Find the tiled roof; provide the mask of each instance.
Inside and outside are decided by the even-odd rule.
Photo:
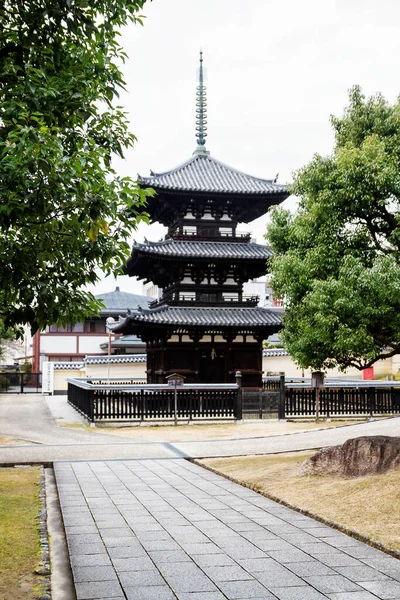
[[[215,241],[181,241],[170,239],[159,242],[155,242],[135,243],[132,250],[132,255],[139,251],[154,255],[188,258],[217,258],[240,259],[269,259],[273,253],[271,249],[259,244],[249,243]]]
[[[146,354],[137,354],[135,355],[111,355],[110,357],[106,356],[86,356],[84,360],[86,365],[91,364],[108,364],[110,361],[110,364],[136,363],[146,363]]]
[[[249,175],[230,167],[206,154],[196,154],[179,166],[169,171],[161,173],[152,173],[150,177],[139,177],[139,181],[144,185],[158,189],[171,190],[242,194],[270,194],[285,193],[287,189],[285,185],[276,184],[273,180],[262,179]]]
[[[78,370],[83,369],[85,363],[81,362],[54,362],[54,369],[57,370]]]
[[[124,331],[129,322],[136,323],[167,324],[185,326],[222,327],[226,326],[247,327],[279,327],[281,324],[281,311],[257,307],[245,308],[236,308],[214,307],[201,308],[197,307],[179,307],[164,305],[151,310],[140,310],[130,314],[114,328],[114,332]]]
[[[152,299],[146,296],[129,293],[120,291],[119,286],[113,291],[108,293],[96,295],[95,297],[102,300],[105,305],[105,309],[101,309],[103,313],[125,311],[129,308],[134,310],[138,307],[147,308]]]
[[[264,349],[263,352],[263,356],[266,357],[286,356],[288,356],[288,353],[282,348],[278,348],[276,349]]]

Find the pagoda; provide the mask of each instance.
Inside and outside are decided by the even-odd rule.
[[[199,84],[197,88],[196,128],[197,148],[189,160],[169,171],[139,178],[140,184],[155,189],[156,195],[149,199],[146,210],[153,222],[158,221],[169,229],[164,241],[135,243],[125,269],[126,273],[148,282],[152,281],[163,290],[161,299],[153,302],[149,308],[140,308],[127,314],[114,329],[114,333],[136,334],[147,344],[147,378],[149,383],[165,383],[166,376],[176,372],[185,376],[187,383],[226,383],[234,381],[236,371],[241,370],[243,386],[260,386],[262,381],[262,341],[281,328],[280,310],[258,308],[258,298],[243,296],[243,283],[264,274],[273,251],[264,246],[252,243],[249,234],[241,234],[237,229],[238,223],[248,223],[266,213],[270,206],[281,202],[289,195],[285,186],[245,174],[214,159],[206,149],[205,142],[207,134],[206,103],[206,90],[203,80],[203,60],[200,52]]]

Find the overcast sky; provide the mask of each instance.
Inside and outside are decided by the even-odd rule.
[[[314,153],[329,154],[332,149],[333,138],[329,120],[330,114],[341,115],[346,104],[349,88],[358,83],[367,95],[382,92],[392,103],[399,93],[400,19],[400,0],[246,0],[155,0],[146,3],[143,12],[146,17],[144,27],[131,26],[122,33],[122,44],[129,57],[123,68],[128,92],[121,95],[121,102],[129,114],[132,130],[138,138],[136,146],[127,155],[125,161],[114,162],[119,174],[134,176],[169,170],[189,158],[196,147],[195,132],[195,98],[199,48],[203,49],[208,101],[208,129],[207,148],[215,158],[247,173],[269,179],[279,173],[279,183],[291,182],[293,172],[308,162]],[[134,238],[158,240],[163,234],[163,227],[153,225],[139,230]],[[140,293],[142,284],[123,276],[117,282],[123,290]],[[266,220],[264,216],[249,226],[261,244]],[[113,278],[108,278],[96,287],[95,293],[110,291],[117,285]]]

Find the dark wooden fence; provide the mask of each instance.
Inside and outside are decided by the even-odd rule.
[[[242,388],[243,416],[244,419],[284,419],[285,397],[285,376],[276,378],[263,380],[263,388]]]
[[[328,387],[320,389],[320,416],[328,418],[332,416],[343,416],[347,415],[356,416],[371,416],[400,414],[400,387],[377,387],[367,386],[365,387],[342,387],[338,388]],[[286,418],[302,416],[315,416],[315,389],[288,387],[285,393],[285,414]]]
[[[42,382],[42,373],[16,372],[9,372],[5,371],[0,373],[0,393],[37,393],[41,392]]]
[[[105,380],[101,385],[98,380],[88,380],[70,379],[68,383],[68,402],[83,414],[91,421],[118,421],[122,420],[137,421],[160,419],[173,419],[175,415],[175,388],[168,385],[153,385],[133,384],[106,385]],[[187,384],[177,387],[177,418],[187,420],[198,419],[221,418],[242,419],[242,390],[236,385],[195,385]]]

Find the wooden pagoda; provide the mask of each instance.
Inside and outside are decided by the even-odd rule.
[[[206,130],[206,93],[203,81],[202,58],[200,54],[200,80],[197,89],[197,149],[189,160],[172,170],[140,178],[141,184],[155,189],[156,195],[148,201],[147,211],[153,222],[157,221],[169,228],[166,238],[159,242],[135,243],[125,273],[143,280],[153,282],[163,289],[162,299],[152,303],[149,309],[139,309],[126,315],[113,330],[117,333],[136,334],[147,344],[147,377],[149,383],[164,383],[167,376],[173,373],[184,374],[187,383],[194,382],[224,383],[233,381],[237,369],[242,372],[243,386],[260,386],[262,377],[262,341],[281,327],[280,310],[259,308],[257,297],[244,297],[243,283],[266,273],[266,264],[272,253],[270,249],[251,242],[249,234],[240,234],[237,230],[238,223],[247,223],[265,214],[269,207],[282,201],[288,196],[286,187],[273,181],[256,178],[229,167],[211,157],[205,146]]]

